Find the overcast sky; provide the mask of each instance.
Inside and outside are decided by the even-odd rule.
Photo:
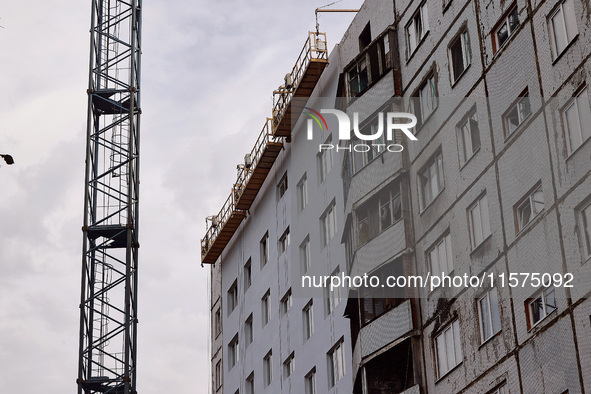
[[[142,394],[171,393],[207,393],[209,381],[209,323],[207,281],[210,269],[200,267],[199,241],[205,230],[205,217],[218,212],[236,178],[236,165],[253,146],[267,116],[271,116],[272,92],[292,68],[309,31],[315,29],[314,9],[331,0],[221,0],[215,1],[157,0],[144,2],[143,19],[140,234],[138,357],[138,392]],[[2,392],[29,393],[72,393],[76,391],[83,208],[85,142],[90,14],[90,0],[31,0],[27,2],[3,2],[0,11],[0,75],[0,153],[12,154],[17,164],[0,166],[0,379]],[[340,39],[354,14],[320,14],[320,31],[326,31],[330,50]],[[359,8],[362,0],[344,0],[332,8]]]

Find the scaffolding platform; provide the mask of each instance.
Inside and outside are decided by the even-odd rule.
[[[296,123],[303,109],[303,102],[299,104],[294,104],[291,98],[304,97],[310,97],[322,73],[328,64],[328,56],[325,33],[321,33],[309,32],[308,38],[291,73],[286,75],[285,84],[274,92],[273,123],[273,136],[278,137],[290,137],[292,126]]]

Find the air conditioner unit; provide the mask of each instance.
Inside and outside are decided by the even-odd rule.
[[[245,167],[248,168],[250,168],[252,164],[252,160],[250,152],[249,154],[246,154],[244,158]]]
[[[287,89],[291,89],[293,85],[292,77],[290,73],[289,73],[284,76],[285,87]]]

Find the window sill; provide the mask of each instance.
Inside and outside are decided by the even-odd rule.
[[[491,341],[492,341],[492,339],[498,336],[502,331],[502,329],[492,335],[478,346],[478,350],[480,350],[482,348]]]
[[[424,42],[429,35],[430,34],[430,30],[429,29],[421,39],[414,51],[411,53],[407,60],[407,66],[412,59]]]
[[[473,249],[470,253],[470,257],[478,251],[488,240],[492,238],[492,233],[486,237],[482,242],[475,247]]]
[[[472,63],[468,64],[462,72],[456,79],[452,81],[451,88],[453,89],[456,85],[462,78],[467,72],[470,68],[471,64]],[[453,74],[453,69],[452,72]]]
[[[462,361],[459,363],[440,377],[435,381],[435,384],[439,383],[441,381],[455,370],[464,363]]]
[[[557,313],[558,308],[555,309],[555,310],[548,314],[544,317],[531,326],[532,327],[528,329],[528,333],[532,333],[536,331],[536,329],[540,326],[543,321],[547,319],[554,314]]]
[[[434,204],[437,199],[442,193],[445,189],[445,185],[434,198],[420,211],[419,216],[422,216],[425,211],[431,206]]]
[[[468,166],[467,165],[472,159],[480,150],[480,147],[478,147],[472,154],[460,167],[460,172],[464,167]]]
[[[579,36],[579,34],[577,34],[569,43],[557,57],[553,60],[552,65],[552,66],[556,65],[565,54],[568,50],[577,40]]]
[[[566,161],[570,160],[571,157],[575,155],[578,151],[582,149],[585,144],[591,139],[589,136],[588,138],[581,143],[581,145],[580,145],[569,154],[567,156]]]

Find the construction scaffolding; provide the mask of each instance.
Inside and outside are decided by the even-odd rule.
[[[108,393],[113,394],[136,394],[136,354],[138,239],[139,199],[139,155],[141,20],[141,0],[120,1],[116,0],[93,0],[92,5],[88,96],[84,224],[80,314],[79,363],[78,372],[78,394]]]
[[[202,264],[214,264],[232,237],[253,203],[276,159],[283,146],[282,136],[286,138],[286,142],[290,142],[292,123],[296,123],[304,107],[296,108],[292,103],[292,97],[306,97],[310,96],[328,62],[328,55],[325,33],[309,32],[306,42],[291,72],[285,76],[285,83],[274,93],[273,118],[268,118],[251,152],[245,156],[244,164],[239,166],[237,180],[232,189],[231,193],[218,214],[208,217],[206,221],[207,225],[205,237],[201,241],[201,254]]]

